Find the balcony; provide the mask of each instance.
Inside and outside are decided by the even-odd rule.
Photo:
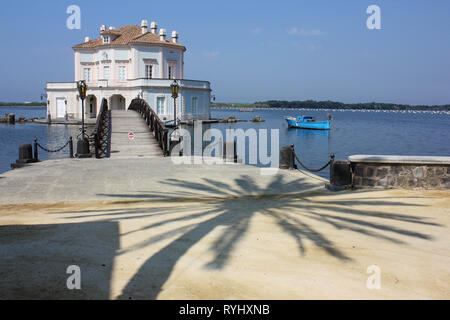
[[[148,79],[140,78],[138,79],[128,80],[124,82],[112,79],[110,80],[100,80],[87,83],[88,87],[95,88],[100,88],[98,87],[107,88],[111,87],[118,88],[116,87],[139,88],[143,87],[162,88],[169,88],[173,81],[173,79]],[[181,88],[192,89],[210,90],[210,83],[207,81],[179,79],[177,80]],[[71,90],[77,88],[77,82],[47,82],[47,90]]]

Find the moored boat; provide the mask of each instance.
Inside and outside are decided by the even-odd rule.
[[[286,120],[288,124],[289,128],[311,129],[316,130],[330,130],[330,122],[329,120],[325,121],[316,121],[314,117],[308,116],[302,116],[298,117],[287,117]]]

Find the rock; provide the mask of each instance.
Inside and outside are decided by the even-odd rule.
[[[9,124],[15,124],[15,114],[13,113],[8,114],[6,117],[8,125]]]
[[[251,121],[252,122],[263,122],[266,121],[260,118],[262,117],[259,116],[254,117]]]

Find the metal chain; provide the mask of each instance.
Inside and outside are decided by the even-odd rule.
[[[304,165],[300,160],[295,152],[293,152],[294,155],[296,159],[303,168],[309,171],[314,172],[319,172],[326,168],[327,167],[331,164],[331,160],[328,161],[324,166],[319,169],[311,169]]]
[[[59,148],[55,150],[52,150],[48,149],[41,145],[36,141],[37,146],[38,146],[42,149],[47,152],[52,153],[58,152],[65,148],[70,142],[70,140],[68,140],[66,144]]]

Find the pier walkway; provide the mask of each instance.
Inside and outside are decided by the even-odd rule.
[[[280,170],[272,175],[261,175],[260,168],[239,164],[178,164],[169,157],[100,159],[58,159],[45,161],[0,174],[0,299],[292,299],[450,299],[450,293],[450,208],[450,192],[425,190],[371,190],[331,192],[324,188],[325,180],[294,170]],[[68,265],[78,265],[81,271],[81,290],[67,290]],[[381,290],[369,290],[366,285],[369,276],[368,267],[379,266],[381,273]],[[131,118],[133,113],[121,113]]]
[[[112,123],[111,128],[111,158],[125,158],[148,157],[161,157],[163,153],[152,133],[150,131],[145,121],[140,114],[135,111],[129,110],[111,110],[111,119]],[[130,139],[130,133],[133,135]]]

